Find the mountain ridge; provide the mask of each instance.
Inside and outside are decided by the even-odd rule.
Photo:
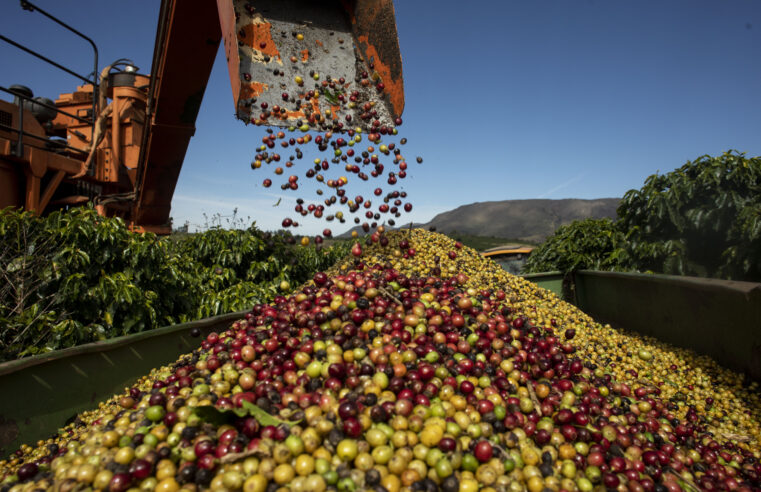
[[[424,224],[414,224],[413,226],[427,229],[432,228],[439,232],[450,235],[456,233],[480,236],[509,238],[528,242],[541,243],[561,226],[569,224],[575,220],[581,220],[589,218],[614,218],[621,198],[570,199],[527,199],[477,202],[460,206],[448,211],[438,214],[430,221]]]

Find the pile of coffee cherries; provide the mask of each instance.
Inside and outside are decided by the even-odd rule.
[[[480,491],[608,490],[631,491],[754,490],[761,488],[757,386],[743,387],[731,373],[693,354],[600,325],[550,293],[505,272],[470,249],[442,235],[418,230],[381,232],[328,272],[318,272],[308,284],[268,305],[258,305],[225,332],[206,335],[197,351],[153,372],[36,447],[25,446],[11,459],[0,463],[1,489],[13,492],[42,489],[281,491]]]

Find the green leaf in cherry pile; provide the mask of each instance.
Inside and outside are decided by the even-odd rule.
[[[300,421],[289,421],[281,419],[270,414],[260,407],[245,400],[242,400],[242,408],[236,409],[221,409],[211,405],[205,406],[193,407],[191,412],[203,421],[218,426],[228,424],[232,425],[235,422],[236,418],[253,417],[263,426],[271,425],[276,426],[283,424],[290,426],[297,424]]]
[[[289,421],[281,419],[270,414],[260,407],[244,400],[242,402],[242,407],[247,411],[249,416],[253,416],[262,425],[269,425],[276,426],[283,424],[290,426],[300,423],[297,421]]]

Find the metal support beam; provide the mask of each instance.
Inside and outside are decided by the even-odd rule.
[[[52,179],[48,184],[45,189],[40,199],[39,206],[39,213],[43,213],[53,195],[63,179],[66,173],[62,170],[58,170]]]
[[[25,168],[26,180],[25,207],[26,209],[35,213],[36,214],[40,214],[41,210],[39,210],[40,188],[40,184],[41,180],[40,177],[35,175],[29,168]]]

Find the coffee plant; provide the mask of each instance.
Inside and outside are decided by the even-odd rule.
[[[524,266],[524,273],[537,273],[557,270],[563,272],[569,272],[584,269],[611,270],[618,266],[610,254],[622,243],[623,235],[610,218],[578,220],[568,225],[560,227],[548,240],[532,251]]]
[[[649,176],[640,190],[632,190],[626,193],[618,210],[618,226],[626,235],[626,239],[617,255],[622,265],[641,270],[650,270],[669,274],[724,278],[739,280],[761,281],[761,157],[747,158],[743,154],[729,151],[718,157],[703,156],[667,174]]]
[[[528,273],[552,270],[567,272],[586,268],[651,272],[753,281],[761,281],[761,157],[746,158],[742,153],[730,151],[718,157],[703,156],[665,175],[656,174],[647,178],[642,188],[625,193],[617,212],[619,217],[614,221],[581,221],[562,228],[531,254],[524,271]]]
[[[218,228],[176,239],[160,238],[150,233],[132,234],[121,219],[100,217],[92,208],[79,208],[68,212],[56,212],[44,218],[10,209],[0,211],[0,360],[8,360],[143,331],[172,324],[245,309],[256,303],[269,301],[286,287],[299,285],[318,270],[326,268],[346,252],[341,247],[319,250],[291,246],[293,239],[289,234],[272,234],[258,230],[254,225],[244,230],[226,230]]]

